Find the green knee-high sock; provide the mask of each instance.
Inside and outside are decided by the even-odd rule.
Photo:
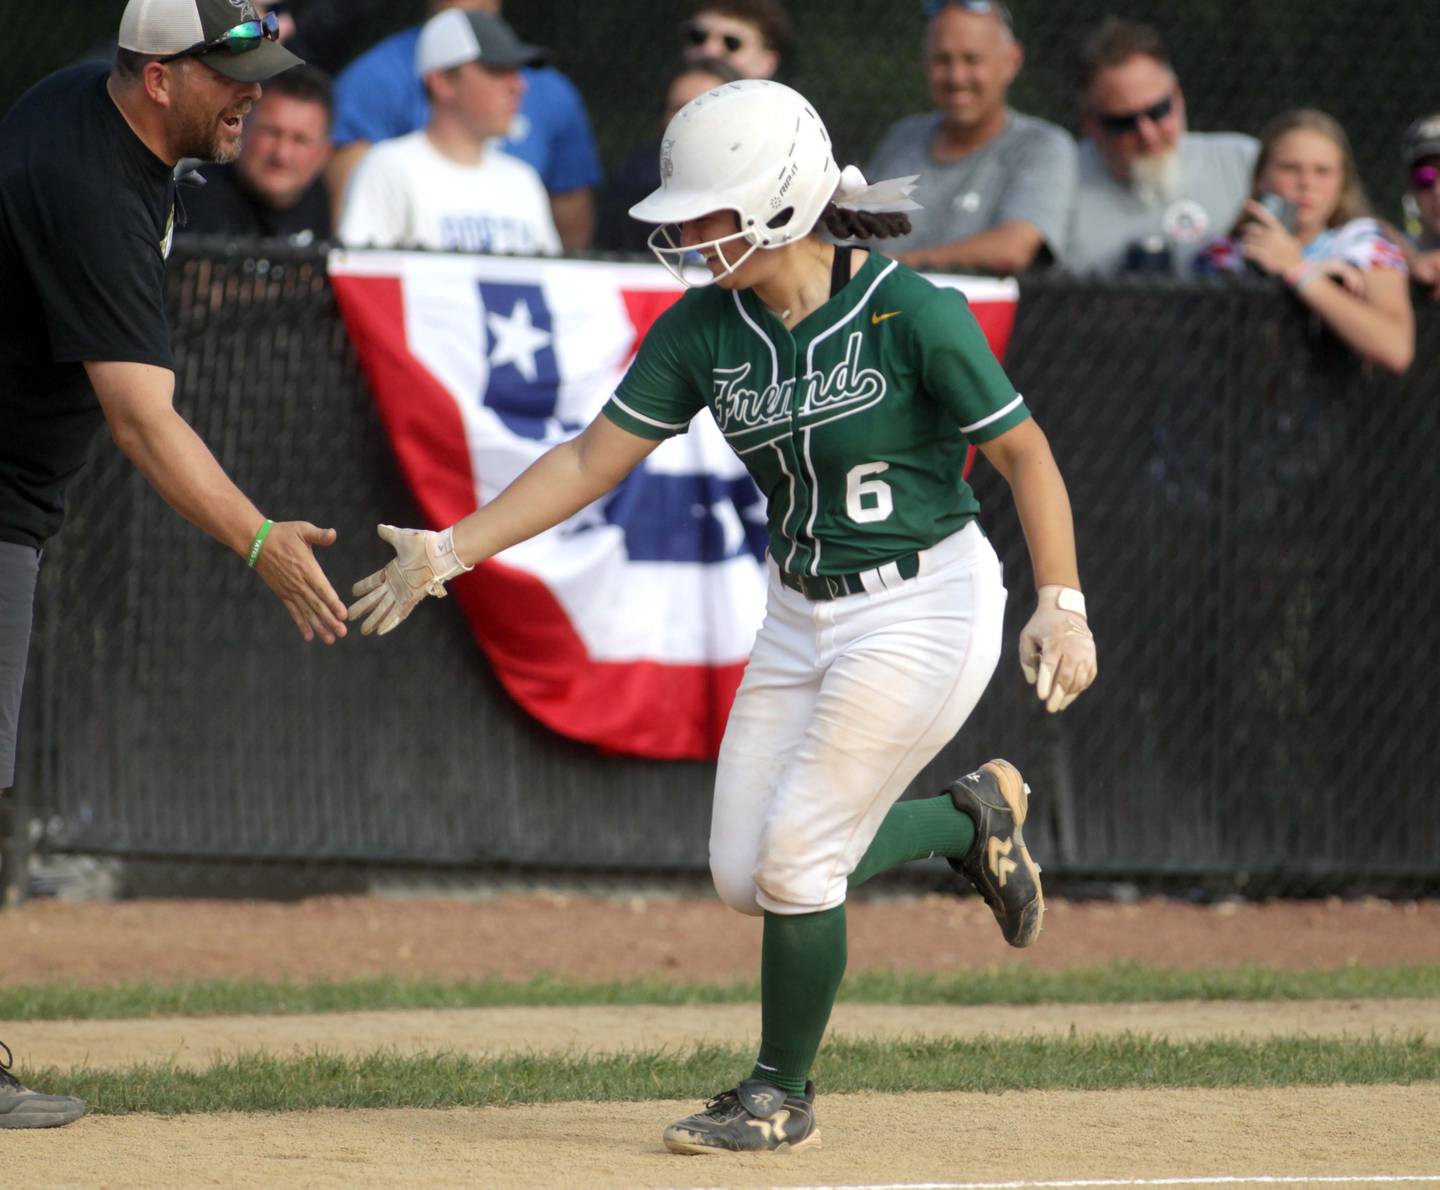
[[[969,815],[956,809],[949,795],[943,794],[936,797],[895,803],[887,814],[870,846],[849,878],[847,886],[854,888],[874,876],[906,862],[936,855],[956,857],[965,855],[975,843],[975,826]]]
[[[802,1094],[841,982],[847,958],[845,905],[817,913],[793,915],[765,912],[762,954],[762,1037],[759,1056],[750,1077],[760,1079],[796,1095]]]

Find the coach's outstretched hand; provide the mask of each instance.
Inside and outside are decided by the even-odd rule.
[[[326,577],[314,553],[315,548],[333,544],[337,535],[333,528],[322,529],[307,521],[276,522],[270,529],[255,562],[255,569],[285,606],[305,640],[310,641],[318,634],[328,645],[346,634],[345,605]]]
[[[444,581],[472,568],[461,563],[454,550],[452,528],[439,532],[403,528],[382,524],[377,527],[379,536],[395,548],[396,557],[382,569],[355,583],[351,591],[359,599],[347,609],[350,622],[365,617],[362,634],[386,634],[406,618],[417,603],[427,595],[442,597],[446,594]]]
[[[1020,634],[1020,663],[1026,680],[1035,686],[1037,695],[1051,713],[1064,710],[1092,683],[1098,671],[1096,645],[1084,611],[1083,598],[1069,588],[1047,585],[1039,588],[1036,610]],[[1068,592],[1068,598],[1062,600],[1062,592]]]

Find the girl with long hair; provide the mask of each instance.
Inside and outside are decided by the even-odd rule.
[[[1343,341],[1363,357],[1399,374],[1407,369],[1414,355],[1414,323],[1404,254],[1372,216],[1347,135],[1335,119],[1314,109],[1296,109],[1277,116],[1263,129],[1250,198],[1232,235],[1206,247],[1197,262],[1199,272],[1239,272],[1251,264],[1262,273],[1278,277]]]

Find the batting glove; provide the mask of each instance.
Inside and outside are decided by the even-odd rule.
[[[385,635],[407,617],[418,602],[428,595],[445,597],[444,583],[455,575],[473,569],[460,562],[454,549],[452,528],[437,532],[401,528],[381,523],[377,528],[379,536],[394,547],[397,556],[388,565],[354,584],[351,592],[360,598],[348,608],[347,620],[354,621],[366,615],[361,633]]]
[[[1036,610],[1021,633],[1019,650],[1021,667],[1027,681],[1035,686],[1037,694],[1051,714],[1064,710],[1092,683],[1098,671],[1095,642],[1086,618],[1084,596],[1076,589],[1055,585],[1039,587]]]

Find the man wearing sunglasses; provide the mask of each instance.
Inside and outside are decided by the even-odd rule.
[[[1081,51],[1082,132],[1076,192],[1065,249],[1065,266],[1079,272],[1118,273],[1134,267],[1189,276],[1200,247],[1231,227],[1248,196],[1258,144],[1252,137],[1230,133],[1188,132],[1184,96],[1161,37],[1149,27],[1111,18],[1088,38]]]
[[[165,309],[165,263],[176,218],[174,169],[182,157],[229,161],[238,153],[245,116],[261,93],[260,82],[299,61],[277,44],[278,25],[261,19],[247,0],[130,0],[122,15],[115,64],[83,63],[52,74],[27,92],[0,122],[0,412],[0,792],[14,781],[16,731],[41,550],[62,524],[66,488],[83,465],[102,424],[168,504],[248,562],[281,600],[305,639],[343,637],[345,610],[315,559],[314,548],[334,541],[335,532],[303,521],[271,522],[230,480],[204,443],[173,406],[175,380]],[[69,1124],[85,1112],[80,1099],[36,1094],[10,1074],[8,1054],[0,1065],[0,1130]]]
[[[232,164],[204,167],[205,186],[191,188],[185,199],[187,220],[177,234],[188,236],[282,237],[299,246],[331,238],[331,205],[321,175],[330,155],[331,87],[329,77],[315,67],[304,65],[287,70],[265,86],[264,94],[248,118],[241,154]]]
[[[716,59],[726,62],[744,78],[769,79],[777,75],[792,38],[790,19],[776,0],[701,0],[680,28],[682,56],[687,60]]]
[[[996,0],[927,0],[922,10],[929,16],[924,42],[924,65],[935,110],[903,119],[890,128],[866,167],[868,177],[920,176],[915,197],[923,209],[911,213],[912,234],[892,242],[891,251],[913,268],[960,270],[1010,275],[1056,258],[1060,253],[1074,184],[1076,148],[1069,134],[1059,127],[1012,110],[1007,103],[1008,90],[1024,60],[1007,8]]]

